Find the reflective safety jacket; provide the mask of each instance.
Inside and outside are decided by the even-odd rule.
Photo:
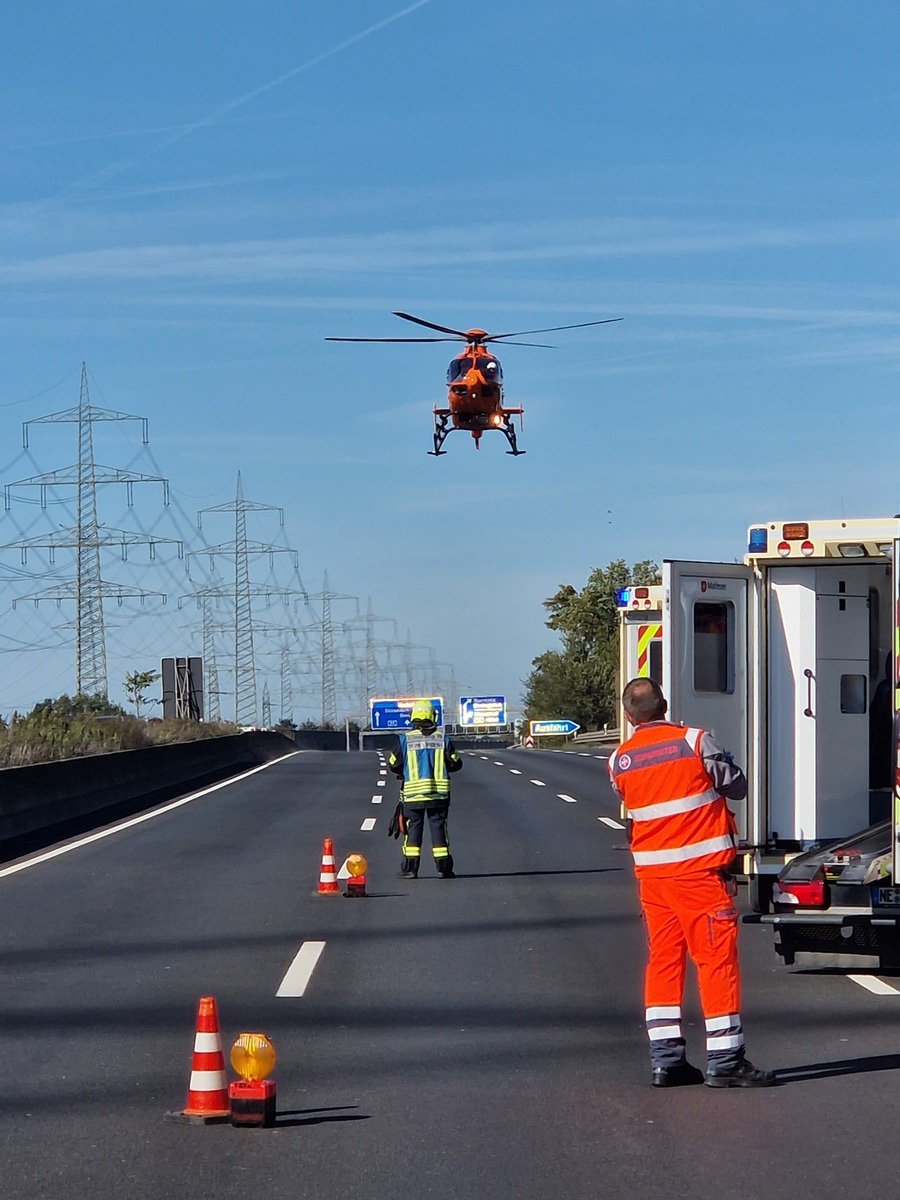
[[[424,735],[412,729],[398,734],[398,745],[392,750],[387,759],[388,766],[402,781],[402,798],[404,803],[429,801],[437,799],[449,800],[450,792],[449,774],[461,769],[462,761],[449,738],[444,734]]]
[[[732,761],[730,755],[703,730],[687,728],[664,720],[643,724],[610,756],[609,769],[614,789],[622,799],[631,827],[631,843],[636,875],[676,875],[691,870],[725,867],[733,860],[736,851],[735,824],[724,798],[741,799],[746,793],[746,781],[742,771]]]

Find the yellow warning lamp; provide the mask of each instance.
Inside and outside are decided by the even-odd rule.
[[[256,1032],[244,1032],[239,1035],[230,1050],[230,1061],[235,1072],[247,1083],[257,1082],[265,1079],[274,1068],[276,1060],[275,1049],[264,1034]]]
[[[349,875],[355,878],[365,875],[367,868],[367,861],[362,855],[353,853],[346,859],[346,868]]]

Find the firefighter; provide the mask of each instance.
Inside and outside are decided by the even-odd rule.
[[[428,818],[432,852],[439,875],[442,879],[455,879],[453,858],[450,853],[447,826],[450,792],[449,774],[462,769],[462,760],[447,735],[437,733],[438,714],[429,699],[417,699],[413,704],[410,717],[412,730],[398,734],[398,743],[387,757],[388,766],[400,780],[404,833],[402,846],[403,860],[399,878],[414,879],[418,877],[425,818]]]
[[[736,853],[735,824],[725,799],[741,800],[747,793],[746,777],[730,756],[707,732],[666,721],[667,703],[659,685],[649,678],[632,679],[623,690],[623,707],[633,733],[609,759],[612,786],[624,804],[650,953],[645,976],[645,1018],[649,1037],[653,1087],[666,1087],[704,1083],[712,1087],[761,1087],[775,1084],[774,1073],[756,1068],[746,1059],[740,1011],[740,989],[737,943],[736,887],[729,871]],[[705,1075],[687,1061],[681,1023],[686,954],[695,965],[706,1030],[707,1069]]]

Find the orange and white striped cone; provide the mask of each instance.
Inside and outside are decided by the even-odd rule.
[[[230,1105],[216,1003],[214,997],[206,996],[199,999],[191,1073],[186,1106],[179,1115],[184,1118],[199,1123],[209,1123],[230,1120]]]
[[[341,894],[337,880],[332,838],[326,837],[323,842],[322,858],[320,872],[320,876],[317,894]]]

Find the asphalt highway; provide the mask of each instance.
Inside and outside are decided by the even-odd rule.
[[[0,1111],[3,1195],[41,1200],[148,1200],[253,1196],[289,1200],[572,1200],[605,1195],[703,1200],[806,1194],[883,1198],[894,1186],[893,1131],[900,1077],[900,982],[854,970],[786,969],[775,956],[767,929],[743,928],[744,1018],[751,1058],[779,1072],[779,1087],[767,1090],[651,1089],[642,1021],[641,977],[644,947],[629,859],[602,752],[470,751],[454,784],[450,837],[459,877],[440,881],[426,852],[418,881],[396,879],[400,849],[385,833],[398,792],[376,755],[303,752],[60,854],[0,866]],[[194,1127],[165,1118],[186,1101],[198,997],[216,997],[226,1052],[240,1030],[263,1030],[277,1048],[278,1119],[274,1128]],[[323,842],[332,837],[339,865],[354,850],[367,856],[367,898],[316,895]],[[702,1065],[702,1024],[692,989],[688,1001],[689,1054]]]

